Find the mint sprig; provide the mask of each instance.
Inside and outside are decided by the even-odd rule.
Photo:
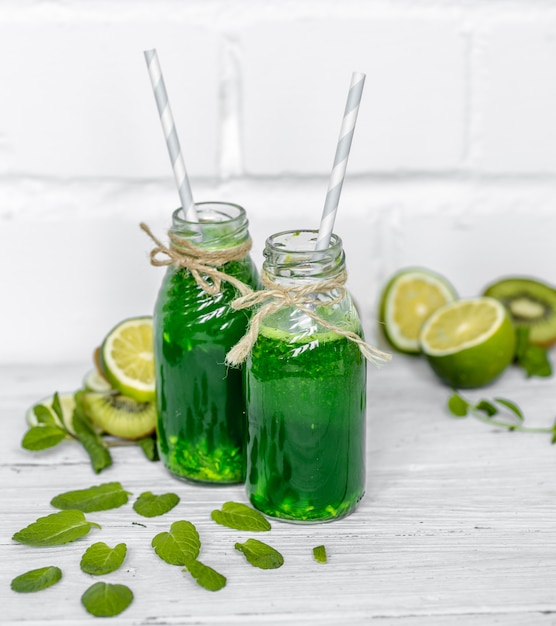
[[[505,398],[497,397],[492,400],[481,399],[478,403],[473,403],[462,396],[460,392],[455,390],[448,400],[447,406],[450,413],[457,418],[463,418],[470,415],[482,422],[511,431],[517,431],[527,433],[551,434],[551,444],[556,443],[556,419],[552,427],[531,428],[523,425],[525,418],[522,409],[514,402]]]
[[[122,439],[100,433],[91,421],[83,407],[82,397],[85,390],[81,389],[74,394],[75,408],[71,417],[69,427],[65,420],[58,392],[53,395],[52,408],[42,404],[35,405],[32,409],[37,424],[31,425],[21,440],[21,446],[30,451],[39,451],[54,447],[66,440],[72,440],[81,444],[89,457],[93,471],[97,474],[111,466],[113,462],[109,449],[115,447],[139,446],[147,459],[154,462],[159,460],[155,434],[134,441]]]
[[[552,374],[552,366],[549,358],[547,349],[531,343],[529,339],[530,331],[530,327],[526,326],[518,326],[516,329],[516,351],[514,359],[514,363],[524,369],[527,377],[550,377]]]

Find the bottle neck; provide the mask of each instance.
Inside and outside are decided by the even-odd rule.
[[[308,230],[292,231],[281,232],[271,236],[267,239],[264,251],[263,269],[272,282],[285,286],[306,285],[319,282],[333,280],[341,275],[345,270],[345,258],[341,239],[336,235],[332,235],[329,247],[324,250],[315,250],[318,231]]]
[[[215,250],[231,248],[242,244],[249,238],[248,223],[245,211],[241,206],[235,204],[220,202],[204,202],[195,205],[199,221],[192,222],[185,219],[181,208],[173,212],[171,232],[178,237],[182,238],[194,245],[204,249]]]

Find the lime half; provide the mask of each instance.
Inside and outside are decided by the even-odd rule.
[[[123,394],[140,402],[148,402],[153,400],[155,396],[155,377],[153,347],[152,317],[146,316],[127,319],[121,322],[110,331],[103,342],[99,354],[102,373],[112,386]]]
[[[457,299],[456,291],[446,279],[438,274],[422,268],[408,268],[399,271],[390,279],[382,293],[380,303],[380,320],[385,335],[389,343],[397,350],[401,352],[415,354],[420,353],[419,335],[423,324],[438,308]]]
[[[445,305],[433,313],[423,326],[420,336],[422,350],[435,373],[445,382],[455,388],[469,388],[487,385],[500,375],[513,360],[515,349],[515,333],[508,311],[500,302],[491,298],[484,297],[458,301]]]

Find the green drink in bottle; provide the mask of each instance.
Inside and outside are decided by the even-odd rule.
[[[229,303],[239,295],[238,288],[223,279],[216,293],[208,293],[196,279],[196,273],[211,286],[215,280],[198,270],[174,264],[169,266],[160,289],[154,312],[154,346],[158,421],[157,432],[160,455],[168,470],[177,477],[209,483],[238,483],[244,480],[245,405],[243,397],[241,371],[224,365],[226,353],[245,332],[248,322],[247,312],[233,310]],[[203,259],[203,253],[226,255],[231,249],[244,247],[249,238],[247,218],[244,209],[236,205],[223,203],[198,203],[196,207],[198,222],[183,220],[182,210],[174,211],[171,231],[172,249],[175,254],[190,254],[186,244],[193,244]],[[244,252],[239,258],[225,262],[217,269],[255,289],[258,283],[257,273],[249,255]]]
[[[341,240],[333,234],[328,249],[315,251],[315,231],[289,231],[271,236],[266,242],[263,272],[272,284],[293,292],[307,286],[309,294],[302,307],[283,306],[263,317],[257,338],[245,364],[245,387],[248,422],[248,438],[246,487],[251,503],[267,515],[294,522],[322,522],[340,518],[353,511],[364,494],[365,470],[366,361],[358,345],[337,329],[362,336],[360,319],[349,295],[341,285],[345,275],[345,260]],[[321,322],[308,314],[307,309],[319,317]]]

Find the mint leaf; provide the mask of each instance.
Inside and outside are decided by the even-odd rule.
[[[84,489],[71,491],[60,494],[56,496],[51,500],[50,504],[59,509],[76,509],[86,513],[89,512],[107,510],[120,507],[128,502],[128,497],[129,493],[123,489],[122,485],[118,482],[112,482]]]
[[[133,505],[133,509],[140,515],[148,518],[162,515],[170,511],[179,503],[180,499],[175,493],[168,493],[160,495],[155,495],[150,492],[143,492]]]
[[[22,593],[36,592],[49,587],[57,583],[62,578],[62,571],[57,567],[51,566],[41,568],[28,571],[14,578],[11,582],[11,590]]]
[[[510,411],[516,415],[520,421],[524,420],[523,414],[520,408],[512,401],[502,398],[494,398],[494,401],[510,410]]]
[[[52,409],[54,413],[58,419],[60,423],[64,424],[64,417],[62,408],[58,392],[55,392],[53,398],[52,405]]]
[[[320,545],[313,548],[313,555],[316,562],[323,563],[323,564],[327,562],[327,558],[326,549],[324,545]]]
[[[196,560],[193,560],[188,563],[184,570],[184,571],[188,571],[200,586],[210,591],[217,591],[221,589],[225,586],[227,581],[226,577],[216,571],[210,567]]]
[[[552,374],[552,368],[547,349],[536,345],[530,344],[525,352],[516,364],[520,365],[524,370],[528,378],[535,376],[540,377],[550,377]]]
[[[527,377],[548,377],[552,375],[552,367],[549,358],[547,349],[529,342],[530,327],[526,326],[518,326],[516,329],[516,352],[514,362],[524,369]]]
[[[200,549],[200,539],[197,531],[194,525],[190,522],[183,520],[173,522],[169,532],[163,532],[156,535],[153,539],[151,544],[158,556],[166,562],[172,565],[178,565],[185,566],[187,563],[197,559]]]
[[[98,474],[104,469],[112,465],[112,459],[109,451],[106,445],[82,409],[82,390],[75,394],[76,407],[73,413],[72,420],[72,425],[77,437],[89,456],[92,464],[93,471]]]
[[[33,406],[33,413],[37,419],[37,423],[50,426],[58,426],[61,424],[55,418],[53,414],[47,406],[40,404]]]
[[[448,400],[448,408],[451,414],[456,417],[463,417],[467,416],[470,404],[462,397],[458,393],[454,393]]]
[[[156,439],[152,436],[148,436],[143,438],[136,440],[136,444],[140,446],[146,458],[150,461],[154,462],[160,459],[157,448]]]
[[[488,401],[483,399],[473,408],[484,413],[489,417],[491,417],[497,414],[498,410],[492,403]]]
[[[82,511],[72,510],[65,510],[39,518],[37,520],[13,535],[12,539],[19,542],[27,545],[40,546],[48,546],[65,544],[76,540],[89,533],[92,527],[101,528],[98,524],[87,521]]]
[[[118,569],[122,564],[125,558],[127,550],[126,544],[122,543],[118,544],[112,549],[105,542],[98,542],[93,544],[86,550],[81,559],[80,564],[81,570],[86,573],[93,575],[104,575],[112,572]]]
[[[233,529],[258,532],[269,531],[271,526],[267,519],[260,513],[252,508],[242,503],[231,502],[227,502],[222,505],[221,510],[213,510],[210,517],[217,523]]]
[[[97,582],[87,589],[81,597],[81,601],[87,611],[94,616],[99,617],[112,617],[120,614],[130,605],[133,600],[133,593],[127,586],[119,584],[113,584],[102,582]]]
[[[253,565],[262,569],[273,569],[278,568],[283,565],[284,560],[281,554],[269,545],[258,540],[250,538],[245,543],[236,543],[234,547],[245,555],[247,561]]]
[[[33,426],[26,432],[22,440],[21,445],[25,450],[36,451],[47,449],[55,446],[66,438],[66,432],[57,426],[45,425]]]

